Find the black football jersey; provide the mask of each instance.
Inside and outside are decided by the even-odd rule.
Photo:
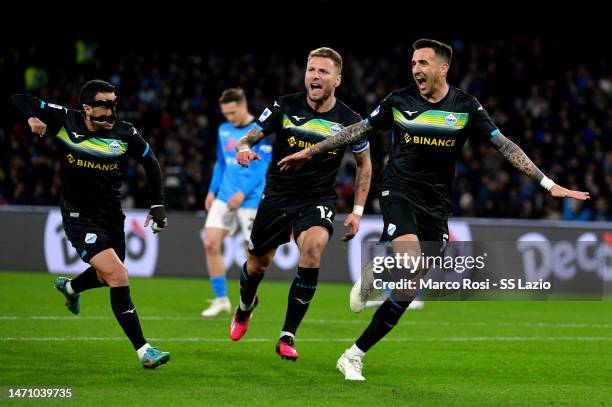
[[[298,171],[281,172],[276,164],[283,158],[315,144],[338,133],[343,128],[361,121],[361,117],[337,99],[333,108],[326,112],[322,113],[315,111],[308,105],[306,92],[301,92],[280,97],[269,107],[264,110],[256,121],[256,127],[265,134],[276,134],[275,143],[273,147],[273,159],[268,171],[265,192],[266,200],[270,196],[284,196],[301,198],[324,197],[335,197],[335,185],[337,172],[344,153],[343,148],[328,152],[309,161]],[[364,140],[352,146],[352,151],[356,153],[366,150],[369,146],[368,141]]]
[[[430,103],[421,96],[416,85],[392,92],[385,98],[377,108],[366,119],[373,128],[382,130],[393,129],[393,148],[388,162],[378,178],[377,190],[384,195],[388,190],[403,192],[417,209],[436,217],[447,218],[452,212],[451,202],[452,182],[455,170],[455,164],[468,137],[482,140],[497,136],[499,131],[483,107],[475,98],[452,86],[445,97],[437,103]]]

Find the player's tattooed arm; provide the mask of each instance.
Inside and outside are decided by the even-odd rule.
[[[491,142],[500,154],[506,158],[513,166],[524,173],[539,184],[545,176],[525,153],[520,147],[500,133],[490,139]]]
[[[357,164],[357,166],[354,187],[355,191],[354,198],[354,205],[352,213],[347,216],[345,220],[344,225],[351,228],[342,238],[343,241],[347,241],[353,238],[359,232],[360,221],[363,214],[364,208],[371,182],[372,168],[370,157],[370,151],[369,147],[362,151],[354,154]]]
[[[372,128],[368,121],[361,121],[361,122],[351,125],[343,129],[335,135],[310,147],[288,156],[279,161],[277,164],[281,171],[286,171],[290,169],[299,170],[307,161],[311,160],[314,156],[322,154],[350,144],[354,144],[365,138],[367,134]]]
[[[354,205],[364,206],[370,189],[372,173],[372,165],[370,157],[370,149],[368,148],[365,150],[355,154],[357,165],[354,187],[355,191]]]
[[[334,136],[316,144],[308,149],[311,155],[315,156],[347,145],[354,144],[364,139],[366,135],[372,128],[368,121],[365,120],[349,126],[343,129]]]
[[[548,190],[553,197],[560,198],[571,198],[579,200],[585,200],[590,198],[589,192],[568,189],[555,183],[541,172],[537,167],[517,145],[500,133],[490,139],[497,150],[518,169],[540,184],[543,187]]]
[[[252,128],[249,132],[238,141],[235,147],[236,151],[239,152],[242,150],[250,149],[265,137],[265,134],[256,128]]]
[[[260,160],[262,158],[258,154],[251,151],[251,148],[264,138],[265,134],[256,128],[251,128],[248,133],[239,140],[236,145],[235,148],[237,152],[236,156],[236,160],[240,165],[244,167],[248,167],[250,161],[256,160]]]

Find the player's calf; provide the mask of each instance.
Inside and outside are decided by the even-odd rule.
[[[294,349],[293,351],[287,350],[287,355],[291,355],[295,351],[295,358],[290,358],[293,360],[297,359],[297,353],[294,348],[293,342],[293,338],[307,311],[316,291],[318,280],[319,268],[308,268],[300,266],[289,291],[288,298],[288,303],[285,320],[282,330],[281,336],[288,335],[292,341],[284,341],[288,343],[291,342],[290,346]],[[281,346],[280,341],[277,347],[277,353],[279,353],[279,347],[285,348],[288,346]]]

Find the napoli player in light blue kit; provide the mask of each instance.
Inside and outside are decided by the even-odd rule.
[[[231,304],[227,295],[226,273],[222,251],[222,244],[224,237],[235,234],[240,227],[246,243],[250,238],[252,225],[265,185],[267,168],[272,158],[272,146],[267,138],[257,145],[258,153],[262,159],[256,162],[254,167],[244,168],[236,162],[235,143],[254,126],[254,117],[249,113],[244,91],[240,88],[231,88],[224,91],[219,100],[222,113],[228,121],[219,126],[218,139],[217,160],[213,170],[213,176],[205,202],[205,208],[208,213],[205,225],[206,236],[204,240],[207,268],[215,298],[207,309],[200,314],[204,317],[212,317],[224,312],[230,312]]]

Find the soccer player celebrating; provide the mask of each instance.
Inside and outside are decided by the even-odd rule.
[[[86,290],[109,285],[111,307],[117,320],[134,347],[142,365],[146,368],[154,368],[169,361],[170,354],[151,346],[144,338],[136,309],[131,300],[128,279],[128,271],[123,263],[125,256],[124,216],[120,204],[121,162],[125,157],[134,157],[145,169],[150,188],[151,209],[144,223],[145,228],[151,221],[154,233],[161,231],[167,223],[163,202],[160,166],[149,145],[130,123],[117,120],[116,113],[117,98],[114,85],[100,80],[91,80],[81,88],[80,100],[83,110],[73,110],[54,104],[45,102],[29,95],[20,94],[12,96],[12,103],[27,119],[32,132],[41,136],[52,136],[57,142],[60,154],[63,189],[60,205],[65,233],[83,261],[89,263],[90,267],[73,279],[61,277],[56,280],[55,287],[65,296],[67,308],[74,314],[80,313],[80,293]]]
[[[480,103],[473,97],[447,83],[447,76],[452,56],[452,47],[436,40],[420,39],[413,44],[412,71],[415,85],[392,92],[365,120],[344,129],[335,136],[283,159],[277,164],[282,170],[299,169],[326,152],[363,140],[371,129],[393,129],[394,147],[389,161],[381,173],[377,186],[384,222],[382,241],[391,241],[394,253],[420,254],[419,242],[438,242],[441,249],[448,238],[447,220],[451,213],[451,186],[456,160],[468,136],[475,139],[488,140],[513,165],[549,191],[553,197],[568,197],[581,200],[589,199],[588,192],[572,191],[556,184],[542,173],[518,146],[501,133]],[[370,324],[352,347],[344,352],[336,364],[347,380],[365,380],[362,374],[362,360],[368,350],[388,333],[398,321],[408,306],[415,293],[404,293],[404,301],[394,298],[395,292],[376,311]],[[351,307],[355,312],[363,309],[372,286],[359,278],[351,291]],[[416,277],[422,277],[427,270],[415,270]]]
[[[332,221],[335,215],[336,194],[334,188],[336,176],[345,149],[333,149],[305,166],[303,171],[297,174],[282,173],[276,165],[270,167],[267,177],[267,184],[253,225],[247,262],[242,267],[240,282],[240,304],[233,317],[230,329],[230,339],[237,341],[245,334],[253,311],[258,302],[256,290],[278,246],[289,241],[292,233],[300,251],[297,273],[289,291],[286,318],[276,348],[277,353],[284,359],[295,360],[299,357],[294,342],[294,337],[314,295],[317,285],[321,255],[333,231]],[[255,127],[236,145],[238,162],[245,166],[261,157],[250,149],[268,134],[276,133],[273,161],[277,162],[282,158],[332,136],[346,127],[361,121],[360,117],[335,97],[335,90],[341,83],[342,58],[337,52],[329,48],[320,48],[310,52],[308,57],[305,78],[306,91],[280,97],[259,116]],[[351,144],[357,164],[354,210],[345,221],[346,226],[351,226],[351,230],[343,236],[343,240],[351,239],[357,233],[369,189],[371,177],[371,166],[368,141]]]
[[[267,169],[271,159],[272,148],[267,137],[253,149],[262,159],[253,163],[249,169],[240,166],[236,161],[235,145],[239,139],[246,135],[248,131],[254,127],[254,117],[249,113],[244,92],[241,88],[232,88],[224,91],[219,100],[222,113],[228,121],[219,127],[218,134],[217,160],[213,170],[213,176],[205,202],[205,208],[208,213],[205,225],[206,235],[204,242],[208,272],[215,297],[210,306],[200,314],[204,317],[211,317],[223,312],[230,312],[231,305],[227,295],[226,273],[221,248],[223,239],[229,234],[234,234],[240,228],[247,244],[262,192],[264,188]]]

